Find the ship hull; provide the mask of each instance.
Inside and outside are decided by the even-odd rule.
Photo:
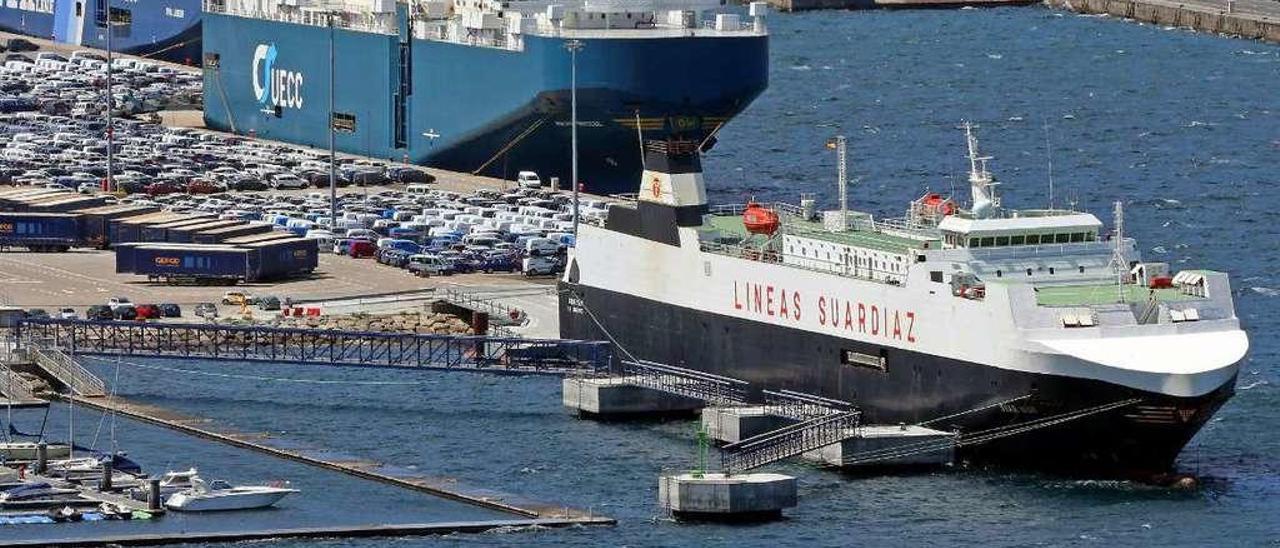
[[[335,110],[356,117],[355,130],[337,135],[337,148],[346,152],[507,179],[524,170],[537,171],[545,182],[555,177],[567,188],[571,177],[570,98],[572,63],[561,38],[525,37],[521,51],[415,39],[402,44],[396,36],[340,30],[333,32]],[[702,141],[749,105],[766,88],[768,75],[768,37],[752,34],[739,36],[587,39],[577,62],[580,181],[592,193],[636,192],[641,168],[640,140],[678,135]],[[204,50],[218,65],[205,71],[206,99],[205,122],[210,128],[318,147],[327,147],[330,32],[325,28],[208,13],[204,17]],[[289,85],[275,99],[263,92],[266,74],[260,54],[271,47],[275,74],[283,74]]]
[[[115,13],[116,24],[111,46],[113,50],[124,54],[190,65],[198,64],[201,59],[201,21],[202,9],[200,0],[150,0],[144,4],[126,0],[111,0],[110,5]],[[60,42],[105,50],[107,46],[106,29],[97,23],[104,17],[96,11],[98,3],[82,0],[57,0],[55,6],[54,39]]]
[[[1096,476],[1147,477],[1171,471],[1178,453],[1222,404],[1233,395],[1235,380],[1197,397],[1173,397],[1094,380],[1002,369],[932,354],[892,349],[896,358],[886,370],[840,364],[836,356],[847,347],[872,356],[891,350],[873,344],[677,306],[622,293],[565,282],[561,288],[561,336],[568,338],[613,341],[637,358],[705,371],[750,382],[755,389],[788,389],[852,402],[862,411],[864,424],[919,423],[949,417],[929,424],[933,428],[959,431],[963,438],[975,439],[981,432],[1007,427],[1020,433],[960,447],[960,458],[976,463],[989,463]],[[1128,405],[1025,431],[1013,425],[1027,425],[1129,400],[1139,400]]]
[[[0,5],[0,31],[13,33],[45,39],[53,38],[54,17],[52,13],[39,12]]]

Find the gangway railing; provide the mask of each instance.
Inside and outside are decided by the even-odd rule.
[[[714,405],[742,405],[747,402],[746,389],[749,383],[737,379],[643,360],[621,360],[619,366],[619,372],[626,378],[628,383],[659,391],[701,400]]]
[[[799,421],[804,421],[837,413],[853,411],[855,407],[851,403],[815,395],[787,390],[763,390],[763,394],[766,406],[771,414]]]
[[[741,472],[792,457],[855,437],[860,415],[859,411],[840,411],[816,417],[722,447],[722,468],[726,474]]]
[[[473,294],[456,291],[452,289],[447,289],[441,293],[445,301],[462,307],[489,313],[491,324],[508,325],[521,324],[525,318],[525,314],[517,308],[496,302],[497,297],[481,297]]]
[[[100,397],[106,395],[106,387],[104,382],[87,369],[80,365],[66,353],[57,347],[53,341],[46,339],[27,338],[24,342],[24,347],[33,361],[38,366],[69,389],[73,394],[89,397]]]
[[[221,360],[371,367],[437,369],[556,374],[573,373],[601,374],[609,371],[612,361],[612,346],[606,342],[502,337],[349,331],[243,325],[187,324],[49,319],[22,319],[17,326],[22,338],[45,340],[72,355],[82,354],[151,357],[176,357]]]
[[[37,399],[36,393],[38,388],[35,384],[22,375],[13,370],[11,363],[6,363],[4,370],[0,370],[0,392],[6,399],[14,401],[29,401]]]

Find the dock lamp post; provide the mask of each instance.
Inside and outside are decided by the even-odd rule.
[[[576,66],[577,54],[585,47],[585,43],[577,39],[570,39],[565,42],[564,47],[571,53],[571,146],[572,150],[571,179],[573,202],[573,232],[575,243],[578,236],[579,218],[579,180],[578,176],[577,103]]]
[[[106,184],[104,185],[107,192],[116,192],[114,177],[114,111],[113,76],[113,26],[111,8],[109,4],[105,8],[104,19],[103,23],[106,29],[106,51],[107,55],[106,68],[106,93],[107,127],[106,131],[107,149]]]
[[[329,35],[329,115],[328,123],[329,165],[330,231],[336,236],[338,228],[337,223],[337,212],[338,208],[336,187],[336,132],[335,123],[336,107],[335,102],[336,74],[335,25],[334,19],[337,14],[334,10],[326,12]]]

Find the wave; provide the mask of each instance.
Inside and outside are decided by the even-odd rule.
[[[1280,296],[1280,289],[1276,289],[1267,287],[1259,286],[1250,287],[1250,289],[1256,293],[1266,296],[1271,297]]]

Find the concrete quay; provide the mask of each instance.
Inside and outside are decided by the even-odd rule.
[[[756,521],[780,518],[783,509],[797,506],[797,486],[795,477],[770,473],[757,473],[728,475],[720,473],[661,475],[659,482],[659,501],[661,506],[678,518],[718,521]]]
[[[771,7],[780,11],[836,10],[865,9],[932,9],[972,7],[1022,6],[1036,3],[1040,0],[768,0]]]
[[[1102,14],[1169,27],[1176,27],[1236,37],[1280,43],[1280,2],[1270,0],[1045,0],[1046,6],[1086,14]]]
[[[679,414],[690,414],[701,409],[706,405],[702,400],[668,393],[636,385],[626,377],[589,378],[567,377],[562,382],[562,399],[564,406],[577,411],[581,415],[600,418],[649,417]]]

